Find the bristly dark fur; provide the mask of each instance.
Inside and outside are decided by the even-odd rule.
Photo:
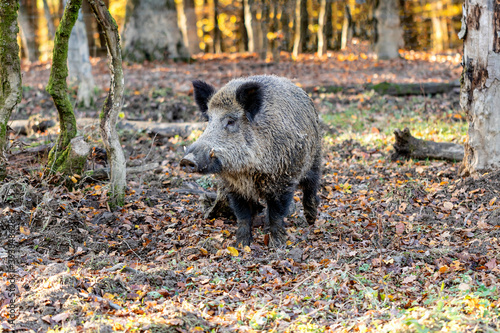
[[[251,228],[252,221],[256,216],[255,203],[264,198],[267,204],[267,219],[272,242],[278,244],[286,243],[286,232],[283,225],[283,221],[296,188],[300,187],[303,192],[303,204],[305,218],[310,225],[315,223],[319,201],[317,195],[320,184],[322,155],[320,126],[318,113],[307,93],[287,79],[275,76],[262,75],[232,80],[218,91],[202,81],[192,82],[195,89],[195,98],[202,111],[210,118],[207,128],[197,141],[187,149],[186,153],[196,157],[197,172],[213,172],[219,175],[226,190],[238,221],[237,244],[248,245],[252,242]]]
[[[194,90],[194,98],[204,117],[207,117],[206,113],[208,109],[208,104],[210,97],[214,95],[216,91],[214,87],[200,80],[193,80],[192,83]]]
[[[254,117],[260,110],[262,106],[263,102],[263,97],[262,85],[258,82],[248,82],[241,85],[236,91],[236,99],[241,106],[242,106],[246,113],[248,120],[253,121]]]

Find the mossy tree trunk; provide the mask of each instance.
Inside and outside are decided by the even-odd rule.
[[[19,7],[19,0],[6,0],[0,2],[0,16],[2,19],[0,22],[0,181],[6,177],[6,173],[7,160],[5,151],[7,142],[7,123],[14,108],[20,102],[22,94],[19,48],[17,41],[17,37],[19,30],[17,19]]]
[[[75,137],[77,132],[76,123],[73,107],[68,94],[68,87],[66,81],[68,74],[67,60],[68,50],[68,44],[71,31],[77,19],[82,0],[69,0],[66,5],[61,21],[57,29],[54,40],[53,58],[51,71],[47,90],[52,97],[59,115],[60,125],[60,133],[56,144],[50,152],[49,155],[47,172],[54,173],[58,171],[64,171],[65,167],[71,148],[70,141]]]
[[[116,129],[116,124],[122,105],[124,82],[122,66],[122,57],[118,27],[102,0],[89,0],[91,8],[103,32],[105,38],[110,60],[109,66],[111,75],[110,89],[101,113],[101,119],[100,130],[110,164],[110,207],[122,206],[124,202],[126,179],[126,167],[125,158]]]

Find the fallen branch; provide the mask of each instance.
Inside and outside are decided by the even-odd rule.
[[[404,131],[398,130],[394,132],[396,141],[394,145],[394,151],[390,158],[394,161],[401,158],[426,159],[437,159],[453,161],[461,161],[464,156],[464,147],[459,144],[444,142],[437,142],[418,139],[412,136],[409,129],[405,127]]]
[[[82,182],[89,181],[101,180],[105,180],[109,179],[110,172],[110,168],[103,168],[95,170],[90,170],[85,172]],[[141,165],[136,167],[132,167],[126,168],[126,174],[133,174],[142,173],[153,170],[159,167],[159,163],[148,163],[150,164]]]

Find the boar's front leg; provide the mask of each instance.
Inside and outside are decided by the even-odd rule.
[[[288,214],[288,210],[293,196],[293,192],[292,191],[277,195],[271,195],[266,198],[267,204],[267,217],[269,224],[269,228],[271,239],[271,245],[277,247],[285,245],[287,237],[283,219]]]
[[[237,224],[238,228],[236,234],[236,247],[240,244],[244,247],[245,246],[249,246],[253,240],[252,235],[252,220],[258,211],[258,203],[253,202],[246,199],[240,195],[236,193],[228,193],[228,197],[230,205],[233,211],[237,218]]]

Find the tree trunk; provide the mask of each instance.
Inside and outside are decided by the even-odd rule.
[[[158,60],[166,60],[170,58],[176,59],[190,57],[184,45],[181,33],[177,24],[177,16],[175,0],[128,0],[127,5],[127,10],[123,35],[124,57],[131,61],[138,62]]]
[[[122,59],[120,43],[120,37],[117,24],[110,14],[106,6],[102,0],[89,0],[91,7],[102,30],[105,38],[110,60],[109,66],[111,74],[110,88],[101,113],[101,122],[100,127],[101,135],[107,154],[110,165],[110,207],[122,206],[124,202],[126,182],[126,165],[125,158],[116,129],[116,123],[122,107],[124,80],[122,66]]]
[[[222,53],[222,38],[221,33],[218,22],[219,18],[218,10],[219,8],[218,0],[213,0],[213,19],[214,23],[213,44],[213,52],[217,54]]]
[[[242,53],[248,51],[248,35],[245,22],[245,15],[246,7],[245,0],[243,0],[241,4],[242,5],[241,9],[239,13],[239,21],[238,30],[239,34],[238,41],[238,49],[240,53]]]
[[[22,46],[25,52],[26,56],[30,62],[34,62],[38,61],[39,56],[39,52],[37,43],[36,38],[36,32],[34,26],[31,22],[31,20],[37,20],[30,17],[30,11],[28,7],[30,5],[27,1],[23,1],[19,11],[19,23],[21,30],[21,36]]]
[[[352,19],[349,5],[345,5],[345,9],[344,14],[342,29],[341,42],[341,50],[344,50],[347,46],[348,40],[352,40],[352,33],[350,28],[352,23]],[[379,0],[382,1],[384,0]]]
[[[82,10],[85,26],[87,37],[89,53],[93,55],[93,56],[97,56],[98,52],[97,51],[97,46],[95,36],[95,32],[97,32],[95,19],[93,16],[88,0],[82,0]]]
[[[86,29],[82,14],[82,10],[80,10],[77,19],[73,28],[69,39],[68,52],[69,81],[71,85],[78,85],[77,103],[82,103],[85,108],[89,108],[94,98],[94,92],[95,84],[91,69],[91,65],[89,59],[89,50]]]
[[[255,50],[255,42],[253,30],[253,22],[252,8],[253,0],[243,0],[244,14],[244,22],[247,33],[248,39],[248,51],[250,52],[254,52]]]
[[[326,25],[325,26],[327,7],[329,5],[327,0],[320,0],[320,6],[318,22],[318,48],[317,52],[319,57],[322,57],[324,52],[325,52],[327,44],[325,33],[325,29]]]
[[[51,40],[53,40],[55,33],[55,28],[52,13],[51,15],[49,4],[48,6],[47,0],[43,0],[44,11],[45,19],[46,17],[48,32],[50,41]]]
[[[270,47],[273,60],[274,63],[279,63],[280,59],[281,41],[281,37],[279,34],[279,18],[283,10],[282,6],[280,6],[279,0],[271,0],[272,9],[272,13],[271,34],[272,38],[270,40]]]
[[[197,18],[195,10],[195,4],[194,0],[183,0],[180,4],[181,8],[178,8],[180,22],[179,26],[183,35],[183,40],[190,54],[196,54],[200,52],[199,39],[197,33]]]
[[[442,52],[444,48],[444,36],[443,38],[444,33],[442,25],[441,20],[438,16],[442,7],[442,2],[438,0],[431,3],[432,7],[430,13],[431,20],[432,24],[432,32],[431,37],[432,49],[437,52]]]
[[[287,1],[286,0],[282,0],[281,2],[280,0],[281,14],[281,22],[282,36],[283,34],[281,45],[281,49],[287,52],[289,52],[292,39],[292,35],[289,24],[290,24],[290,13],[289,8],[294,6],[289,5]]]
[[[0,16],[2,20],[0,23],[0,49],[0,181],[4,180],[7,174],[7,168],[6,145],[8,141],[7,124],[11,114],[17,104],[21,101],[22,93],[22,86],[19,53],[19,47],[17,41],[17,37],[19,30],[17,19],[19,4],[18,0],[8,0],[0,2]]]
[[[302,26],[302,16],[303,3],[308,0],[296,0],[295,8],[294,29],[294,41],[292,55],[292,59],[297,59],[299,52],[302,52],[302,45],[304,42],[304,37],[302,34],[303,29]]]
[[[261,43],[262,45],[261,49],[259,53],[259,57],[261,60],[265,60],[267,58],[267,54],[269,41],[268,37],[269,25],[269,17],[270,7],[269,0],[264,0],[262,1],[261,12],[261,23],[260,25],[261,29],[261,33],[260,38],[262,39]]]
[[[377,34],[375,47],[375,51],[379,59],[394,59],[399,57],[399,48],[403,46],[403,34],[400,22],[398,0],[380,0],[378,7],[375,11],[375,15],[377,27]]]
[[[262,10],[263,0],[253,0],[252,3],[251,14],[252,12],[252,25],[253,33],[254,47],[254,51],[260,56],[261,53],[264,46],[262,42],[263,41],[262,32]],[[257,18],[260,16],[260,19]]]
[[[498,33],[500,29],[500,3],[495,0],[470,0],[465,2],[463,9],[462,28],[458,36],[464,40],[464,47],[462,83],[460,103],[467,115],[469,126],[467,140],[465,146],[465,155],[462,170],[464,174],[469,174],[500,169],[500,58],[500,37]]]
[[[77,19],[82,0],[69,0],[65,8],[62,18],[55,35],[54,42],[52,66],[47,89],[53,99],[59,115],[60,125],[60,133],[56,144],[50,152],[49,155],[47,172],[54,173],[65,169],[65,165],[71,149],[70,141],[75,137],[77,132],[75,114],[74,116],[73,107],[68,95],[68,87],[66,81],[68,74],[67,60],[68,54],[68,44],[71,31]]]

